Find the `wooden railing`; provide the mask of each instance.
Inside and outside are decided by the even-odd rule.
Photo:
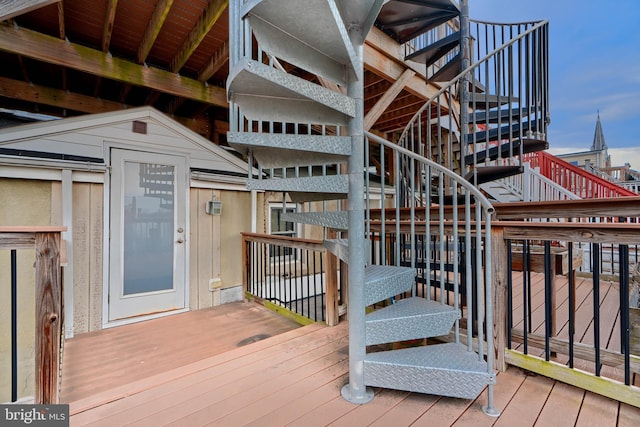
[[[36,317],[35,328],[35,404],[57,404],[59,400],[59,370],[61,353],[62,297],[60,267],[61,232],[66,231],[66,227],[22,227],[0,226],[0,249],[12,251],[12,260],[15,260],[15,251],[22,249],[35,249],[35,313]],[[12,301],[15,301],[16,295],[19,290],[16,280],[12,280]],[[13,323],[17,321],[17,314],[13,311],[12,315]],[[16,349],[12,349],[14,361],[18,356]],[[12,330],[12,336],[18,334],[13,325]],[[15,390],[12,390],[12,400],[16,400]],[[12,279],[17,275],[12,271]],[[12,306],[18,309],[17,304],[13,303]],[[13,262],[12,270],[16,268]],[[13,377],[18,372],[12,372]]]
[[[338,266],[337,257],[326,249],[322,241],[264,234],[242,233],[243,244],[242,261],[243,267],[243,285],[246,293],[265,305],[303,324],[324,320],[330,327],[339,323],[340,305]],[[347,292],[343,287],[342,292]]]
[[[612,182],[606,180],[582,169],[544,151],[534,153],[526,154],[523,158],[525,162],[529,162],[531,166],[539,168],[540,173],[573,193],[584,199],[631,196],[637,196],[637,194]]]
[[[529,203],[495,206],[497,217],[504,219],[492,222],[493,268],[497,367],[503,370],[508,363],[635,406],[640,407],[640,388],[634,385],[633,377],[640,374],[640,353],[637,349],[640,332],[631,317],[638,313],[630,305],[630,281],[635,264],[634,258],[629,256],[629,248],[640,244],[640,223],[609,221],[622,215],[634,218],[640,217],[640,197],[605,200],[578,200],[558,202],[554,205]],[[602,274],[598,254],[602,245],[613,248],[619,267],[612,276]],[[576,269],[582,262],[582,250],[588,246],[594,258],[590,260],[591,274],[577,277]],[[567,220],[563,222],[522,221],[529,219],[546,219],[550,216]],[[561,274],[566,276],[566,280],[557,280]],[[601,222],[591,222],[596,216]]]

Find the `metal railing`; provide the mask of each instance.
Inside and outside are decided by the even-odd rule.
[[[456,322],[451,339],[457,342],[466,342],[469,351],[477,350],[480,359],[486,357],[489,373],[493,374],[494,360],[492,327],[493,323],[491,270],[483,267],[491,264],[491,219],[493,207],[480,191],[463,178],[441,165],[368,132],[364,168],[368,172],[366,186],[366,233],[371,242],[371,263],[385,265],[407,266],[417,269],[416,285],[412,294],[453,306],[464,313],[463,321]],[[374,201],[371,197],[371,188],[379,188],[380,200]],[[453,205],[452,209],[445,209],[445,205]]]
[[[494,204],[496,220],[493,225],[494,251],[494,285],[496,296],[496,319],[505,321],[503,326],[497,326],[497,346],[505,351],[498,350],[498,365],[509,363],[636,406],[640,406],[640,390],[629,383],[629,376],[638,375],[640,367],[640,331],[628,319],[632,311],[629,304],[639,287],[637,246],[640,242],[640,225],[636,220],[640,212],[640,196],[602,199],[589,199],[523,203]],[[615,270],[609,270],[601,258],[613,248],[617,261]],[[635,353],[632,336],[636,337]],[[548,223],[554,219],[560,222]]]
[[[61,231],[66,231],[66,227],[19,227],[1,226],[0,231],[0,250],[9,251],[8,263],[11,277],[10,289],[10,301],[2,309],[10,312],[11,322],[10,363],[9,375],[3,373],[2,377],[11,379],[10,400],[14,402],[25,396],[19,396],[18,376],[32,377],[20,371],[19,367],[26,358],[35,356],[35,365],[33,374],[34,380],[35,404],[57,404],[59,399],[60,364],[62,343],[61,339],[63,323],[62,312],[62,292],[60,266]],[[24,354],[20,354],[18,344],[18,320],[24,316],[25,307],[18,305],[19,293],[26,285],[18,283],[18,250],[35,250],[35,336],[34,347],[27,350]]]
[[[325,249],[322,241],[251,233],[242,233],[243,241],[244,288],[245,292],[263,302],[271,303],[271,307],[282,313],[292,313],[291,317],[303,324],[314,322],[326,322],[330,325],[337,324],[340,299],[338,282],[339,282],[336,257]]]
[[[546,139],[549,111],[548,82],[548,21],[511,24],[499,24],[476,21],[471,24],[470,38],[475,38],[475,54],[480,60],[462,71],[440,90],[418,111],[404,131],[399,140],[401,146],[433,160],[466,177],[472,182],[477,183],[478,166],[491,166],[496,160],[502,164],[522,166],[522,155],[525,151],[525,140],[533,139],[542,142]]]
[[[563,187],[582,198],[599,198],[633,196],[637,196],[634,192],[586,171],[544,151],[525,155],[525,161],[529,162],[531,166],[539,168],[540,173],[559,185]]]

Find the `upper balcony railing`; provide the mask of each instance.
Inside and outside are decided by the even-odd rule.
[[[634,192],[586,171],[559,158],[548,153],[541,151],[542,152],[532,153],[525,155],[525,161],[529,162],[531,166],[539,168],[540,173],[573,193],[583,198],[599,198],[633,196],[638,196]]]

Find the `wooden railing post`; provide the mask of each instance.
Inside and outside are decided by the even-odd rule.
[[[325,273],[326,287],[326,322],[328,326],[335,326],[339,324],[338,295],[338,261],[337,256],[327,250],[324,252],[326,269]]]
[[[500,371],[504,372],[507,368],[507,364],[505,360],[505,350],[507,347],[507,333],[508,323],[507,319],[508,309],[507,275],[509,266],[507,264],[507,249],[504,238],[503,228],[493,222],[491,231],[493,258],[492,266],[493,288],[493,313],[494,311],[493,321],[495,361],[495,368]]]
[[[58,388],[61,336],[61,288],[60,265],[60,233],[54,232],[37,232],[35,238],[35,248],[36,252],[35,269],[36,282],[35,286],[36,304],[35,310],[36,316],[36,343],[35,347],[36,355],[36,371],[35,388],[36,396],[35,400],[37,404],[57,404],[59,399]]]

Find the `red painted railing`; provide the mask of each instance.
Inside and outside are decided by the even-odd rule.
[[[566,189],[583,198],[599,198],[633,196],[637,196],[637,194],[625,188],[601,178],[544,151],[537,152],[524,155],[524,162],[530,162],[531,167],[538,167],[541,174]]]

